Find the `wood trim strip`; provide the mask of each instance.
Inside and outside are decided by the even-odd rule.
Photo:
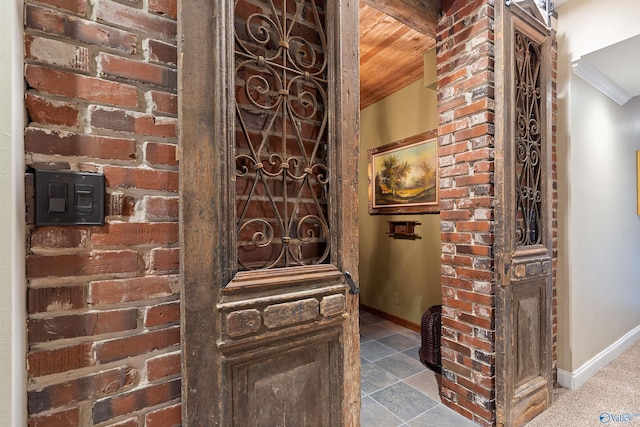
[[[418,333],[421,333],[421,326],[419,325],[399,317],[362,304],[361,303],[360,307],[362,311],[365,311],[378,316],[398,325]]]

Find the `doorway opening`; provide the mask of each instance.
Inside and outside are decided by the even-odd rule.
[[[437,374],[421,364],[418,353],[421,343],[421,317],[430,306],[441,305],[440,219],[437,211],[430,214],[370,214],[373,192],[369,189],[372,179],[369,151],[401,141],[409,142],[418,135],[428,135],[435,139],[438,123],[435,54],[435,22],[416,22],[401,10],[388,10],[376,2],[361,2],[359,6],[360,34],[360,149],[358,169],[359,181],[359,219],[361,339],[362,425],[366,424],[372,413],[386,414],[392,426],[394,416],[406,423],[402,417],[428,417],[453,416],[459,425],[464,425],[465,420],[441,406]],[[415,221],[413,238],[391,238],[388,221]],[[405,401],[415,400],[413,411],[400,405],[392,406],[385,396],[386,391],[397,394],[405,392]],[[434,142],[433,170],[437,169],[437,142]],[[419,168],[406,174],[420,176]],[[423,408],[416,412],[417,405]]]

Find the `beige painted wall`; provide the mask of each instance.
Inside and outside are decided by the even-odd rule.
[[[636,213],[636,175],[635,152],[640,149],[640,96],[621,107],[580,78],[572,74],[570,62],[585,54],[640,33],[640,3],[636,0],[574,0],[559,8],[558,31],[559,50],[558,117],[559,228],[558,295],[558,368],[574,373],[640,324],[640,218]]]
[[[22,33],[22,1],[0,1],[0,104],[0,233],[2,237],[0,247],[0,395],[0,426],[21,426],[26,423],[25,388],[25,367],[24,274],[24,192],[22,176],[23,155],[22,142]]]
[[[441,303],[440,275],[440,242],[439,215],[369,215],[367,209],[367,150],[437,128],[437,109],[436,91],[425,88],[422,79],[361,111],[361,134],[359,171],[359,197],[360,271],[361,303],[419,325],[422,314],[429,306]],[[414,240],[392,239],[386,235],[388,220],[415,220],[422,224],[416,228],[422,239]]]

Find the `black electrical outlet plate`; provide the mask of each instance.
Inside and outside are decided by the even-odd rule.
[[[89,173],[55,170],[35,170],[35,225],[41,226],[104,225],[105,207],[105,182],[103,174]]]

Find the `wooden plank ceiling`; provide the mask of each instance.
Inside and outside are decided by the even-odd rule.
[[[423,77],[423,54],[435,46],[434,36],[421,33],[360,0],[360,99],[360,109],[364,108],[418,80]]]

